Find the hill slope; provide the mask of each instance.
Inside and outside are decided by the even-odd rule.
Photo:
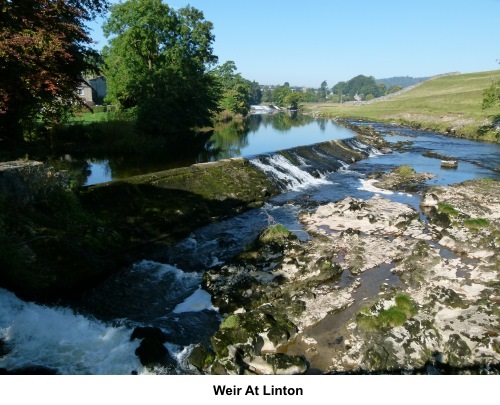
[[[386,100],[367,105],[329,103],[310,105],[303,105],[306,112],[325,117],[340,117],[361,118],[380,121],[392,121],[418,128],[428,129],[457,136],[500,142],[500,136],[500,106],[482,110],[483,92],[489,88],[493,80],[500,80],[500,70],[484,72],[447,76],[428,81],[407,92]]]

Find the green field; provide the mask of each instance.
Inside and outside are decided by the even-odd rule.
[[[317,103],[305,104],[301,106],[305,112],[323,117],[355,118],[394,122],[422,129],[427,129],[462,137],[487,140],[500,142],[500,105],[482,110],[483,92],[490,87],[493,81],[500,80],[500,70],[493,71],[447,76],[430,80],[411,90],[384,101],[379,101],[366,105],[355,105],[351,103]]]

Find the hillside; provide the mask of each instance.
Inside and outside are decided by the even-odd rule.
[[[433,130],[455,136],[500,142],[500,106],[482,110],[483,93],[491,84],[495,80],[500,80],[500,70],[493,71],[447,76],[427,81],[407,92],[386,100],[367,105],[357,105],[353,103],[330,103],[303,105],[305,112],[318,116],[344,118],[359,118],[380,121],[391,121],[417,128]]]

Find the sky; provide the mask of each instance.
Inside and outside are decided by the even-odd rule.
[[[377,79],[399,76],[423,77],[452,72],[469,73],[499,69],[500,49],[500,0],[309,0],[305,1],[289,0],[166,0],[167,5],[176,9],[190,5],[204,12],[205,19],[214,23],[214,52],[221,64],[229,60],[234,61],[239,72],[245,78],[263,85],[289,82],[291,86],[319,87],[325,79],[329,87],[358,75],[373,76]],[[107,43],[100,28],[102,21],[97,21],[90,26],[99,49]]]

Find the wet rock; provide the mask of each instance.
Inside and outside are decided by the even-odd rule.
[[[155,340],[161,343],[165,343],[167,340],[167,335],[160,328],[152,327],[136,327],[132,333],[130,339],[132,341],[136,339],[146,339]]]
[[[225,270],[211,275],[213,285],[220,283],[217,289],[231,288],[242,275],[253,282],[246,289],[236,288],[238,296],[256,297],[256,305],[252,305],[252,299],[235,300],[242,305],[228,316],[212,340],[217,355],[210,372],[230,374],[273,374],[277,369],[269,359],[280,353],[304,353],[309,371],[370,373],[438,371],[468,370],[472,367],[494,367],[500,363],[497,323],[498,271],[498,240],[490,235],[498,235],[499,190],[496,182],[480,181],[446,188],[433,188],[421,207],[430,206],[429,225],[420,220],[418,212],[408,206],[377,197],[367,200],[349,198],[333,203],[325,204],[303,215],[302,219],[312,238],[304,243],[288,241],[270,249],[263,243],[250,249],[234,263],[228,263]],[[399,276],[400,287],[387,278],[381,281],[375,297],[367,297],[366,306],[359,305],[360,293],[366,288],[364,275],[378,272],[378,267],[392,265],[391,274]],[[276,320],[283,319],[295,326],[292,332],[284,324],[278,326],[259,318],[264,308]],[[338,328],[330,345],[325,343],[324,322],[330,322]],[[403,289],[409,300],[401,300],[399,289]],[[435,353],[441,353],[439,367],[431,365],[437,362]],[[485,221],[474,221],[480,213]],[[475,202],[459,201],[470,197]]]
[[[136,349],[135,353],[139,358],[142,365],[151,368],[157,366],[165,366],[170,367],[175,364],[174,360],[171,358],[167,349],[161,342],[155,339],[150,338],[146,338],[141,341],[140,346]]]
[[[192,350],[187,359],[187,362],[195,367],[198,371],[203,372],[207,370],[213,362],[215,358],[215,353],[210,349],[201,344],[197,344]]]
[[[375,185],[377,187],[383,189],[392,190],[415,191],[422,187],[423,184],[428,180],[432,179],[435,175],[431,173],[418,173],[410,166],[405,165],[396,168],[391,172],[384,175]]]

